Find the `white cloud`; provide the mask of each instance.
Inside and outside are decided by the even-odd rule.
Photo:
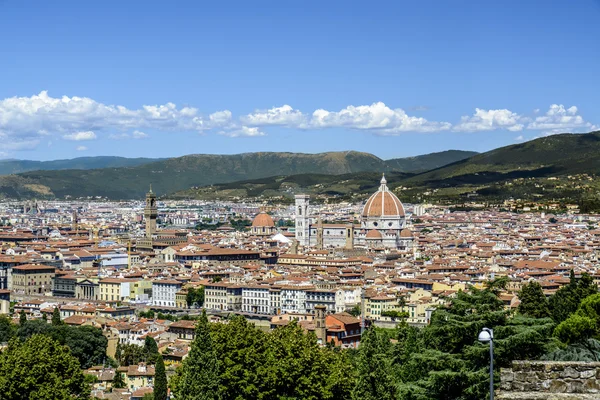
[[[260,131],[258,127],[252,127],[242,126],[235,129],[230,130],[226,130],[219,132],[219,134],[231,137],[258,137],[267,135],[264,132]]]
[[[245,124],[251,126],[261,126],[274,125],[296,127],[301,127],[305,125],[307,117],[301,111],[293,109],[290,105],[284,105],[280,107],[274,107],[270,109],[261,111],[257,110],[255,113],[249,114],[241,118],[241,121]]]
[[[137,139],[143,139],[148,137],[149,135],[144,132],[136,130],[132,133],[132,138]]]
[[[230,123],[232,119],[232,115],[231,111],[227,110],[223,110],[225,111],[220,111],[213,113],[209,115],[209,120],[212,126],[213,125],[220,126],[225,125]]]
[[[149,137],[149,135],[144,132],[136,130],[130,134],[131,133],[114,133],[109,135],[108,138],[111,139],[117,140],[128,139],[143,139]]]
[[[476,132],[503,129],[513,132],[521,131],[524,127],[524,117],[507,109],[486,110],[477,108],[472,116],[465,116],[461,117],[461,122],[453,127],[453,131],[466,132]]]
[[[532,122],[527,125],[527,129],[536,130],[541,130],[545,131],[544,134],[552,134],[570,132],[578,132],[591,131],[599,128],[598,127],[589,122],[585,121],[582,116],[578,114],[578,108],[574,106],[567,108],[564,105],[552,104],[544,115],[536,117]]]
[[[85,151],[89,149],[85,146],[79,146],[75,149],[78,151]]]
[[[78,134],[82,132],[96,132],[106,130],[126,131],[131,130],[153,129],[160,131],[194,131],[201,132],[207,129],[205,121],[196,108],[188,107],[178,108],[174,103],[167,103],[163,105],[145,105],[137,109],[130,109],[121,105],[107,105],[85,97],[71,97],[65,96],[58,98],[51,97],[45,90],[36,95],[29,97],[14,97],[0,100],[0,131],[9,137],[15,139],[39,138],[54,134],[58,134],[71,140],[78,140],[73,138],[91,137],[91,135],[83,136]]]
[[[404,132],[433,132],[442,131],[450,129],[451,124],[446,122],[433,122],[420,117],[408,116],[403,109],[392,109],[388,107],[382,102],[378,102],[371,105],[355,106],[349,106],[337,112],[331,112],[323,109],[319,109],[313,112],[310,126],[314,128],[321,128],[342,127],[359,130],[370,130],[376,133],[389,135],[398,134]]]
[[[525,139],[523,135],[520,135],[518,136],[513,140],[518,141],[524,141]]]
[[[56,137],[77,141],[96,139],[105,135],[111,139],[142,139],[148,137],[147,131],[166,132],[211,132],[232,137],[258,137],[267,135],[264,129],[271,127],[311,130],[332,128],[355,130],[380,135],[397,135],[410,132],[419,133],[451,131],[466,132],[482,132],[500,130],[515,132],[527,130],[536,130],[543,134],[590,131],[599,128],[582,118],[577,107],[553,104],[545,114],[536,109],[527,114],[520,114],[507,109],[488,109],[476,108],[473,115],[461,117],[455,125],[448,122],[430,120],[412,115],[399,108],[394,109],[381,102],[376,102],[369,105],[350,105],[338,111],[322,109],[301,111],[287,104],[235,117],[229,109],[206,114],[193,107],[177,107],[174,103],[168,102],[162,105],[146,105],[136,108],[129,108],[122,105],[107,105],[85,97],[51,97],[45,90],[36,95],[29,97],[14,97],[0,100],[0,149],[17,151],[35,148],[41,141],[50,142]],[[414,107],[412,111],[423,110],[426,107]]]
[[[77,132],[63,135],[63,138],[67,140],[77,141],[81,141],[92,140],[96,139],[97,137],[95,133],[91,131],[83,131],[81,132]]]

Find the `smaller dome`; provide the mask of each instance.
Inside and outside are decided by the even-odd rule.
[[[252,223],[253,228],[254,227],[274,227],[275,225],[273,220],[270,215],[265,212],[260,212],[254,219]]]
[[[413,237],[412,233],[409,229],[405,228],[406,229],[402,229],[400,233],[400,237],[405,238],[409,238]]]
[[[371,230],[367,233],[366,238],[367,239],[382,239],[382,237],[381,233],[377,230]]]

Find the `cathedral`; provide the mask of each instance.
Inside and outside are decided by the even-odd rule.
[[[359,224],[346,223],[334,224],[323,224],[320,218],[311,215],[309,203],[310,197],[306,195],[295,195],[295,237],[299,245],[320,249],[331,248],[342,248],[351,249],[358,247],[373,249],[387,249],[406,250],[411,248],[413,239],[412,233],[406,227],[407,220],[403,205],[394,193],[388,189],[386,179],[383,175],[378,191],[371,195],[363,207]]]

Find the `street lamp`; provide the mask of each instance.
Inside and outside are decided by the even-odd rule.
[[[493,363],[493,330],[488,328],[484,327],[479,334],[478,339],[479,341],[484,343],[489,342],[490,344],[490,400],[494,400],[494,386]]]

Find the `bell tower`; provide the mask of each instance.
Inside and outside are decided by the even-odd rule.
[[[295,237],[298,242],[301,246],[310,246],[310,227],[309,202],[310,196],[302,194],[295,196]]]
[[[156,195],[153,193],[151,185],[150,189],[146,196],[146,201],[144,211],[145,224],[146,228],[145,231],[146,237],[151,239],[153,235],[156,231],[156,223],[158,212],[157,210]]]

